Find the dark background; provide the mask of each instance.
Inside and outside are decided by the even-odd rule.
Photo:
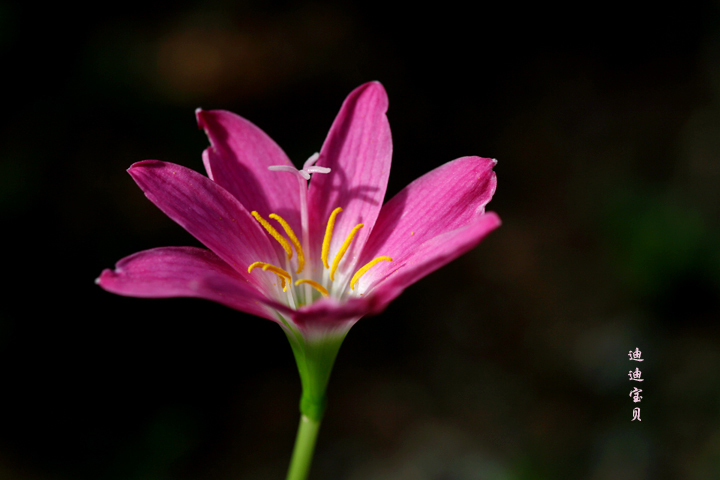
[[[196,241],[149,203],[124,170],[140,159],[162,159],[202,171],[201,153],[208,143],[192,114],[197,107],[229,109],[251,120],[272,136],[298,165],[319,148],[345,96],[362,82],[380,80],[388,90],[395,154],[387,198],[419,175],[462,155],[497,157],[498,192],[488,208],[500,214],[504,224],[475,250],[408,289],[381,315],[359,321],[345,341],[329,386],[329,406],[319,438],[312,479],[634,479],[720,479],[720,5],[709,1],[685,1],[668,10],[647,2],[606,2],[573,6],[476,3],[471,11],[446,2],[398,9],[384,2],[132,1],[97,3],[84,9],[58,1],[52,6],[0,0],[0,49],[4,95],[0,134],[0,212],[2,223],[4,288],[0,308],[0,478],[11,480],[284,479],[298,419],[299,381],[288,343],[277,325],[199,299],[145,300],[111,296],[92,283],[101,271],[134,251],[165,245],[197,245]],[[633,422],[628,371],[639,365],[643,373],[642,422]],[[644,363],[629,362],[626,352],[639,347]]]

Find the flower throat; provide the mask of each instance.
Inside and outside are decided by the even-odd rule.
[[[295,174],[299,182],[302,232],[303,242],[299,240],[292,228],[283,218],[273,212],[268,217],[278,222],[286,235],[287,239],[256,211],[251,211],[252,215],[268,233],[274,239],[281,245],[286,254],[286,268],[284,269],[270,263],[259,261],[252,263],[248,268],[249,273],[258,268],[275,274],[279,280],[282,291],[286,292],[289,305],[293,308],[312,303],[313,299],[311,288],[318,292],[323,297],[329,297],[331,292],[342,298],[347,288],[347,283],[335,286],[335,275],[342,259],[349,248],[356,234],[365,225],[360,223],[352,229],[336,254],[331,265],[329,261],[330,245],[337,216],[343,210],[340,206],[333,210],[327,221],[321,252],[321,258],[323,266],[322,283],[309,278],[297,278],[294,283],[290,261],[293,256],[293,246],[297,254],[297,263],[296,276],[305,270],[306,257],[302,247],[303,243],[307,246],[309,242],[309,234],[307,208],[307,197],[308,181],[313,173],[330,173],[330,168],[313,166],[319,157],[317,152],[305,162],[302,171],[292,166],[272,166],[268,169],[275,171],[283,171]],[[359,279],[371,268],[381,261],[392,261],[391,257],[381,256],[372,260],[356,271],[349,283],[351,290],[355,290],[355,286]],[[300,293],[291,287],[288,291],[288,283],[297,286],[304,285],[304,302],[299,301]]]

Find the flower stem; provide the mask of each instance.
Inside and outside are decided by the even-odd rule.
[[[287,480],[305,480],[308,476],[311,464],[316,441],[320,425],[320,420],[314,420],[302,413],[289,469],[288,471]]]

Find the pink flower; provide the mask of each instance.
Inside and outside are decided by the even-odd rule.
[[[178,165],[154,160],[142,161],[130,166],[129,173],[151,201],[208,248],[164,247],[139,252],[119,261],[114,270],[104,269],[97,282],[102,288],[117,294],[138,297],[199,297],[275,321],[287,331],[309,338],[331,332],[344,332],[362,316],[380,311],[408,286],[474,247],[501,222],[496,214],[484,211],[496,188],[493,159],[465,156],[446,164],[417,179],[383,206],[391,162],[392,142],[386,114],[388,100],[382,84],[373,81],[356,88],[345,101],[320,152],[309,159],[302,170],[297,170],[279,146],[254,124],[230,112],[197,110],[197,121],[209,137],[211,146],[202,153],[208,177]]]

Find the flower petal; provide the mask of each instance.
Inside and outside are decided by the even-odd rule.
[[[405,288],[475,247],[479,243],[492,231],[501,225],[500,218],[493,212],[488,212],[478,217],[468,225],[439,235],[416,247],[410,255],[388,275],[365,278],[361,278],[356,288],[363,296],[368,297],[369,313],[376,313],[384,309],[387,304],[398,296]]]
[[[231,308],[276,321],[271,309],[264,305],[266,298],[241,275],[211,251],[193,247],[164,247],[138,252],[119,261],[114,270],[107,269],[102,272],[97,282],[103,289],[120,295],[147,298],[189,297],[202,298],[223,304]]]
[[[251,275],[247,273],[248,266],[254,262],[259,261],[279,264],[279,257],[262,228],[237,199],[216,183],[201,174],[181,166],[155,160],[146,160],[133,164],[128,171],[147,197],[167,215],[185,229],[243,276],[267,292],[274,291],[272,275]]]
[[[392,143],[389,125],[386,115],[388,104],[387,94],[379,82],[371,82],[356,88],[346,99],[328,134],[316,165],[332,168],[328,175],[314,175],[310,183],[308,201],[313,249],[319,249],[324,237],[325,227],[331,212],[339,206],[344,210],[337,218],[330,248],[330,259],[334,258],[350,231],[361,222],[365,226],[359,231],[344,258],[349,259],[340,264],[339,273],[351,270],[372,229],[384,200],[392,157]]]
[[[409,257],[388,276],[362,278],[356,288],[360,296],[341,302],[331,298],[321,300],[313,304],[299,309],[291,314],[295,323],[308,332],[322,331],[334,329],[337,322],[342,329],[346,324],[350,325],[363,316],[379,313],[407,287],[476,246],[485,236],[500,225],[499,217],[492,211],[479,216],[469,225],[442,234],[417,247],[413,254]]]
[[[295,231],[300,231],[298,181],[296,176],[287,173],[267,170],[269,166],[294,166],[285,153],[265,132],[249,121],[231,112],[220,110],[204,111],[198,108],[196,115],[199,126],[204,129],[212,145],[203,152],[203,160],[209,177],[236,197],[248,211],[257,211],[266,219],[270,213],[275,213],[287,220]]]
[[[363,298],[352,298],[342,301],[332,298],[324,298],[310,305],[302,307],[290,313],[293,322],[301,328],[309,332],[314,332],[338,329],[348,328],[360,318],[372,310],[371,304]]]
[[[501,224],[495,213],[483,213],[495,190],[496,179],[492,169],[496,161],[478,157],[464,157],[443,165],[416,180],[383,206],[370,238],[363,251],[359,265],[363,265],[379,255],[392,256],[393,262],[380,262],[361,277],[356,288],[361,296],[338,302],[331,298],[321,300],[309,306],[301,308],[291,316],[297,324],[310,331],[327,329],[335,322],[355,321],[364,315],[380,312],[409,285],[473,248],[491,231]]]
[[[439,167],[412,182],[383,206],[370,238],[363,251],[358,265],[362,266],[379,256],[387,256],[392,258],[394,262],[381,262],[362,277],[366,286],[397,269],[420,245],[437,236],[468,224],[484,213],[485,206],[491,199],[496,187],[496,178],[492,169],[495,164],[495,160],[478,157],[462,157]]]

